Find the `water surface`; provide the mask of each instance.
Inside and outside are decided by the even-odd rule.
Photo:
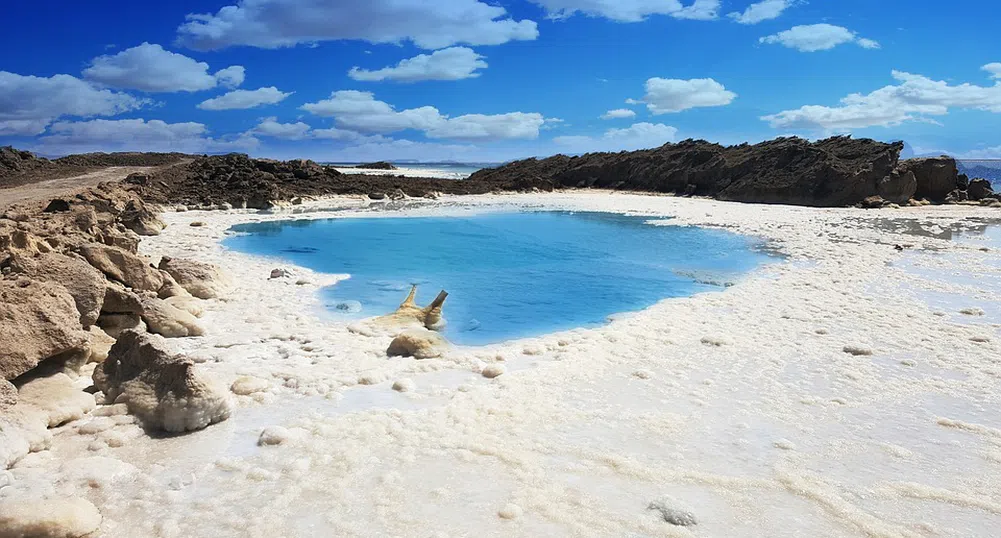
[[[333,315],[350,319],[391,313],[404,298],[411,284],[419,284],[418,302],[425,305],[443,288],[450,293],[444,312],[449,325],[442,331],[452,342],[477,345],[605,323],[611,314],[644,309],[662,299],[721,289],[768,258],[750,238],[717,230],[647,224],[647,218],[599,213],[527,212],[519,213],[493,213],[461,217],[348,218],[243,224],[232,229],[243,234],[226,239],[226,247],[254,254],[276,256],[320,272],[351,274],[351,278],[324,290],[325,301]]]

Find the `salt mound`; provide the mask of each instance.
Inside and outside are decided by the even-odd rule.
[[[437,333],[426,329],[411,329],[395,337],[387,350],[387,354],[391,357],[397,356],[412,357],[419,359],[437,358],[441,356],[448,344],[446,340]]]
[[[14,500],[8,499],[0,503],[0,538],[73,538],[88,535],[98,530],[102,520],[101,514],[93,504],[81,498],[68,498],[66,499],[34,499],[30,500],[22,499]]]

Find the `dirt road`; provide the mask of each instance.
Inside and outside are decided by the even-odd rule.
[[[6,189],[0,189],[0,212],[11,205],[34,202],[48,202],[50,199],[74,193],[81,189],[95,186],[101,182],[122,180],[130,174],[138,172],[150,172],[158,167],[110,167],[104,169],[78,176],[48,180]]]

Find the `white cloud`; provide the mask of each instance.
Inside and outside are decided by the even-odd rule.
[[[796,3],[798,0],[763,0],[750,5],[742,12],[732,12],[727,15],[740,24],[756,24],[768,20],[778,18],[787,9]]]
[[[910,121],[935,122],[930,116],[945,116],[951,108],[972,109],[1001,113],[1001,81],[996,82],[994,86],[978,86],[967,83],[952,85],[944,81],[936,81],[921,75],[916,75],[893,70],[892,75],[898,84],[884,87],[867,94],[851,94],[841,100],[841,105],[834,107],[811,105],[762,117],[774,128],[787,129],[807,129],[840,132],[875,126],[891,126]]]
[[[410,129],[422,131],[430,138],[446,138],[462,140],[490,140],[520,138],[535,139],[545,120],[541,114],[516,112],[496,115],[470,114],[451,118],[442,114],[434,107],[426,106],[398,111],[390,104],[375,99],[373,93],[352,90],[334,91],[328,99],[303,105],[301,109],[321,117],[333,117],[339,127],[365,133],[389,133]]]
[[[570,153],[605,152],[614,151],[629,151],[657,147],[669,142],[675,141],[677,137],[677,129],[663,124],[654,124],[643,122],[621,129],[610,129],[598,138],[587,136],[567,136],[557,137],[553,139],[555,143],[563,147]]]
[[[244,80],[244,68],[240,66],[231,66],[213,75],[209,73],[209,65],[186,56],[167,51],[161,45],[145,43],[112,55],[104,55],[93,59],[90,66],[83,71],[83,76],[87,79],[110,87],[132,89],[148,92],[192,92],[210,89],[220,84],[233,87],[239,85]]]
[[[245,79],[245,68],[242,66],[234,65],[216,72],[214,75],[220,86],[231,88],[235,88],[241,85]]]
[[[818,24],[795,26],[790,29],[775,34],[760,38],[758,42],[766,44],[778,44],[804,52],[814,52],[824,50],[829,50],[839,45],[847,43],[855,43],[864,49],[880,49],[879,43],[873,40],[859,37],[855,32],[843,27],[822,23]]]
[[[555,19],[564,19],[579,13],[590,16],[607,18],[619,22],[639,22],[651,15],[667,15],[677,18],[707,20],[716,18],[719,10],[720,0],[696,0],[686,7],[680,0],[530,0],[546,9],[549,17]]]
[[[270,117],[264,119],[252,130],[247,134],[292,140],[300,140],[305,138],[310,134],[311,128],[309,125],[303,122],[289,123],[282,123],[278,122],[276,117]]]
[[[377,81],[390,80],[402,82],[412,82],[434,80],[456,80],[479,77],[478,69],[484,69],[488,67],[482,56],[469,48],[463,47],[452,47],[436,51],[429,55],[422,54],[412,58],[402,60],[394,67],[387,67],[376,70],[368,70],[357,67],[351,69],[348,74],[352,79],[360,81]]]
[[[24,76],[0,70],[0,132],[8,135],[29,136],[41,133],[48,124],[61,117],[70,116],[85,117],[112,116],[138,109],[149,104],[148,100],[137,98],[127,94],[98,88],[87,82],[69,75],[60,74],[49,77]]]
[[[40,153],[52,155],[100,151],[151,151],[197,153],[207,152],[211,153],[252,149],[257,146],[257,140],[251,137],[243,136],[230,140],[209,137],[205,125],[192,122],[168,124],[160,120],[148,120],[138,119],[116,120],[95,119],[81,122],[59,122],[52,125],[48,135],[38,138],[32,149]]]
[[[724,86],[713,79],[696,79],[686,80],[655,78],[648,79],[645,85],[646,94],[642,100],[628,99],[627,104],[646,104],[649,111],[655,115],[678,112],[699,107],[711,107],[728,105],[737,97],[736,93],[726,90]]]
[[[957,158],[964,159],[1001,159],[1001,146],[995,146],[993,147],[989,147],[971,150],[958,154],[954,154]]]
[[[211,50],[237,45],[245,45],[263,48],[275,48],[335,40],[361,40],[373,43],[396,43],[410,41],[422,48],[434,50],[462,43],[473,45],[498,45],[514,40],[535,40],[538,35],[537,23],[529,20],[516,21],[509,17],[504,8],[477,0],[368,0],[363,2],[322,0],[238,0],[237,4],[224,6],[216,14],[189,14],[186,22],[178,28],[180,44],[198,50]]]
[[[535,113],[514,112],[494,115],[474,114],[463,115],[453,118],[444,118],[424,131],[429,138],[442,139],[469,140],[530,139],[537,138],[544,121],[543,115]]]
[[[633,118],[637,115],[633,110],[625,109],[615,109],[608,111],[604,114],[600,116],[601,119],[608,120],[616,119]]]
[[[982,66],[982,70],[986,71],[990,74],[992,78],[997,79],[1001,79],[1001,63],[996,62],[994,63],[990,63]]]
[[[254,108],[259,106],[277,104],[290,96],[294,92],[282,92],[273,86],[251,90],[235,90],[214,98],[209,99],[197,105],[200,109],[213,111],[226,110],[240,110]]]

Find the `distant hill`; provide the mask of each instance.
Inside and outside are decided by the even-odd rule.
[[[970,178],[984,178],[990,180],[992,185],[997,189],[1001,189],[1001,161],[962,160],[957,161],[959,172],[965,174]]]

